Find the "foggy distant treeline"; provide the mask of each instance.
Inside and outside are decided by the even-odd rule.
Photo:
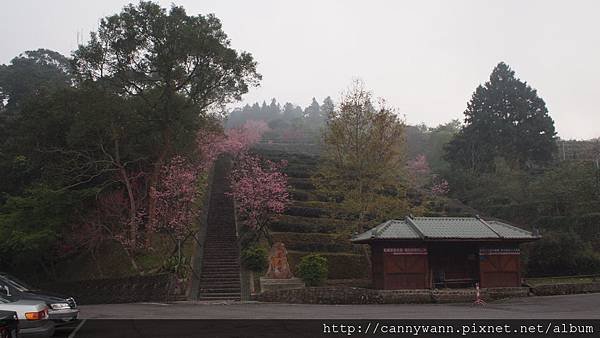
[[[257,102],[251,105],[247,104],[243,107],[234,109],[229,116],[227,123],[227,127],[236,127],[241,125],[248,120],[261,120],[281,128],[290,128],[316,130],[320,128],[326,119],[328,113],[334,109],[334,104],[331,98],[328,96],[319,103],[313,96],[311,104],[303,108],[301,106],[288,102],[282,105],[274,97],[268,105],[264,100],[261,104]]]

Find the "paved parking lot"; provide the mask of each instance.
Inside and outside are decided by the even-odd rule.
[[[124,337],[129,336],[124,332],[139,332],[144,329],[148,329],[148,322],[112,321],[112,319],[423,319],[429,318],[452,319],[600,319],[600,294],[584,294],[559,296],[518,298],[490,303],[485,306],[474,306],[470,304],[400,304],[378,305],[328,305],[216,302],[181,302],[169,304],[150,303],[90,305],[81,306],[81,321],[68,328],[58,329],[56,337],[89,338],[106,336],[106,331],[110,328],[111,332],[121,332]],[[74,328],[78,323],[80,328],[74,333]]]
[[[154,319],[158,318],[173,319],[297,319],[362,318],[366,319],[401,318],[409,318],[413,319],[424,318],[467,319],[478,318],[513,318],[517,319],[526,318],[591,318],[600,319],[600,293],[575,295],[519,298],[491,303],[485,306],[473,306],[469,304],[400,304],[378,305],[320,305],[298,304],[248,303],[202,303],[185,302],[170,304],[146,303],[81,306],[81,318],[96,319]]]

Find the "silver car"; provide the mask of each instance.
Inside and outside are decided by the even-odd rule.
[[[0,296],[0,310],[16,312],[19,322],[19,329],[20,337],[27,338],[43,338],[50,337],[54,334],[55,328],[54,323],[48,319],[48,306],[43,302],[32,300],[21,300],[12,302]]]

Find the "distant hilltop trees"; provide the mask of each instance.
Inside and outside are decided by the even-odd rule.
[[[261,105],[257,102],[251,105],[247,104],[243,107],[234,109],[231,113],[227,121],[227,127],[237,127],[242,125],[249,120],[260,120],[269,123],[272,128],[282,129],[291,128],[297,129],[318,130],[322,127],[328,113],[334,109],[334,103],[329,96],[323,100],[321,104],[313,96],[311,104],[304,108],[292,103],[288,102],[282,106],[274,97],[268,105],[264,100]]]
[[[558,140],[558,151],[556,154],[557,159],[561,161],[576,160],[596,160],[600,159],[600,138],[595,138],[597,139],[578,141],[580,140]]]

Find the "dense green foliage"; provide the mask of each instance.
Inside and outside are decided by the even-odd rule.
[[[326,120],[328,112],[334,110],[334,103],[330,97],[326,97],[320,106],[315,98],[313,98],[311,104],[304,109],[292,103],[288,102],[282,106],[274,97],[269,104],[263,101],[261,105],[257,102],[252,105],[247,104],[240,108],[235,108],[227,118],[227,127],[237,127],[243,125],[247,120],[266,121],[271,129],[265,135],[266,138],[274,142],[293,143],[319,143],[321,138],[320,134]]]
[[[150,229],[157,229],[157,190],[161,185],[163,168],[174,156],[182,156],[191,161],[197,160],[196,136],[199,130],[219,128],[215,121],[223,105],[237,100],[260,80],[253,57],[248,53],[235,51],[215,15],[187,15],[182,7],[161,8],[157,3],[141,1],[127,6],[119,13],[102,19],[97,32],[69,58],[48,50],[28,51],[13,59],[9,65],[0,65],[0,177],[0,242],[1,268],[53,266],[60,257],[79,249],[86,250],[107,240],[120,243],[135,267],[134,256],[151,243]]]
[[[326,258],[318,254],[310,254],[301,258],[300,262],[298,266],[298,276],[305,282],[307,286],[316,286],[320,285],[324,282],[327,277],[328,273],[328,263]]]
[[[451,195],[479,211],[481,215],[500,218],[531,229],[535,227],[540,228],[543,238],[533,246],[528,262],[528,273],[534,275],[564,275],[600,272],[597,255],[600,250],[600,219],[596,216],[600,207],[600,173],[593,152],[572,156],[565,153],[558,155],[553,122],[542,99],[525,83],[516,78],[513,71],[505,64],[501,63],[494,69],[487,84],[477,88],[465,112],[465,125],[446,147],[446,158],[451,164],[443,174],[450,181]]]
[[[256,245],[254,245],[249,247],[242,250],[241,255],[241,261],[243,266],[247,269],[251,271],[259,273],[265,271],[268,265],[268,252],[266,248]]]
[[[547,235],[542,241],[534,244],[529,254],[528,261],[528,276],[555,276],[558,271],[565,275],[578,275],[595,274],[600,272],[600,255],[592,250],[588,242],[584,241],[574,232],[562,232]]]
[[[428,127],[424,124],[416,126],[406,126],[406,139],[407,159],[413,159],[420,155],[425,155],[429,163],[432,173],[437,174],[447,173],[449,170],[449,164],[445,158],[445,147],[452,138],[460,131],[461,125],[459,120],[453,120],[453,121],[433,127]]]
[[[543,100],[537,96],[536,91],[516,77],[514,71],[507,65],[501,62],[493,70],[488,81],[482,86],[477,87],[465,112],[465,126],[447,146],[447,157],[450,162],[457,166],[476,172],[488,172],[494,170],[494,159],[501,156],[513,167],[517,166],[523,168],[548,163],[551,159],[556,148],[554,122],[550,116]]]
[[[199,159],[196,144],[197,131],[218,129],[225,105],[238,100],[261,79],[251,54],[234,50],[215,15],[188,15],[182,7],[162,8],[155,3],[142,1],[102,20],[97,31],[69,57],[47,49],[27,51],[0,68],[0,269],[43,270],[47,276],[56,277],[62,260],[82,251],[94,256],[103,244],[115,255],[125,252],[135,266],[159,268],[185,276],[187,261],[169,259],[170,247],[161,248],[161,262],[152,266],[144,261],[145,248],[157,239],[146,232],[156,228],[156,191],[161,185],[161,168],[176,155],[193,162]],[[405,126],[390,107],[376,105],[369,92],[357,86],[336,107],[329,96],[320,103],[314,98],[305,109],[291,103],[262,102],[233,110],[226,124],[237,127],[248,120],[263,120],[270,125],[263,148],[297,145],[298,151],[267,152],[272,160],[289,160],[287,169],[294,203],[270,225],[274,237],[288,245],[292,267],[310,285],[319,285],[327,275],[336,278],[364,278],[367,260],[349,240],[352,233],[386,219],[402,217],[411,212],[418,215],[461,215],[467,212],[501,218],[530,229],[540,228],[544,239],[530,246],[527,264],[529,275],[600,273],[600,170],[592,157],[567,156],[564,148],[557,154],[555,127],[544,102],[526,82],[519,80],[507,64],[497,64],[486,83],[476,88],[465,112],[464,126],[457,120],[431,128],[424,126]],[[424,184],[414,184],[406,173],[409,162],[422,155],[426,158],[431,173],[449,180],[450,198],[430,196]],[[242,252],[242,263],[253,272],[266,268],[266,249],[252,246]]]
[[[384,216],[387,210],[393,209],[396,213],[409,211],[405,196],[404,164],[404,124],[390,107],[383,102],[379,106],[375,103],[371,93],[360,82],[356,82],[344,96],[338,109],[330,110],[323,136],[324,141],[322,161],[316,174],[314,180],[319,189],[329,195],[335,200],[341,200],[345,209],[357,215],[357,230],[361,231],[365,220],[371,215]]]

